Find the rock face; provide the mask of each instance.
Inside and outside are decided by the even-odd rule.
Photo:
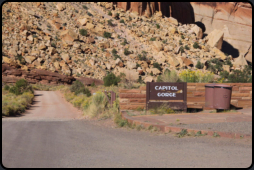
[[[154,14],[156,10],[157,11],[161,11],[161,12],[163,16],[176,18],[177,20],[183,24],[189,23],[193,23],[194,21],[194,16],[193,9],[189,2],[141,2],[113,2],[113,4],[117,5],[118,8],[121,8],[125,10],[125,11],[129,10],[132,12],[136,12],[140,15],[145,15],[150,16]]]
[[[195,18],[195,22],[202,22],[201,25],[203,25],[203,29],[205,32],[205,34],[209,34],[211,32],[215,29],[222,30],[224,33],[224,41],[222,47],[222,51],[231,55],[235,58],[241,55],[245,56],[246,60],[252,62],[252,7],[250,3],[246,2],[190,2],[194,10]]]
[[[31,71],[26,71],[16,68],[12,67],[7,64],[2,64],[2,81],[5,82],[10,83],[14,83],[18,80],[22,78],[25,78],[28,82],[33,83],[42,83],[59,84],[57,83],[71,84],[75,79],[74,77],[70,76],[61,75],[61,74],[54,72],[46,71],[48,70],[35,69]]]

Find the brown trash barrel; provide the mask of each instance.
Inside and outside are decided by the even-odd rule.
[[[215,109],[230,109],[231,96],[232,92],[232,86],[224,85],[215,85],[214,87],[214,91],[213,104]]]
[[[209,84],[205,85],[205,107],[210,108],[214,108],[213,103],[214,88],[214,86],[217,84],[212,83],[214,84]]]

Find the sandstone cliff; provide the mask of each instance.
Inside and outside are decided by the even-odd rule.
[[[202,22],[205,26],[205,33],[209,33],[215,29],[223,30],[224,34],[224,41],[222,51],[232,55],[233,57],[237,57],[241,55],[244,55],[248,61],[252,62],[252,8],[250,3],[246,2],[190,2],[194,10],[195,18],[195,22]]]
[[[194,21],[194,16],[193,9],[189,2],[142,2],[113,2],[113,4],[117,5],[118,8],[122,8],[123,9],[126,11],[128,10],[132,12],[136,12],[140,15],[145,15],[149,17],[155,13],[155,11],[161,11],[164,16],[168,17],[172,16],[171,17],[177,18],[178,21],[184,24],[191,23],[195,22]]]

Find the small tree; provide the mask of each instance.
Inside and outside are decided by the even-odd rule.
[[[112,16],[112,12],[110,11],[109,10],[108,15]]]
[[[195,67],[198,69],[203,69],[204,65],[204,64],[200,62],[200,61],[199,59]]]
[[[103,78],[104,84],[104,86],[119,85],[117,84],[121,81],[120,77],[115,76],[115,74],[113,73],[111,73],[107,75]]]
[[[156,62],[154,64],[153,62],[153,67],[159,69],[157,70],[161,70],[160,64]]]

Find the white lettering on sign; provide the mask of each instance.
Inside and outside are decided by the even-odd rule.
[[[157,96],[160,97],[176,97],[176,93],[157,93]]]
[[[178,90],[177,86],[155,86],[155,90]]]

